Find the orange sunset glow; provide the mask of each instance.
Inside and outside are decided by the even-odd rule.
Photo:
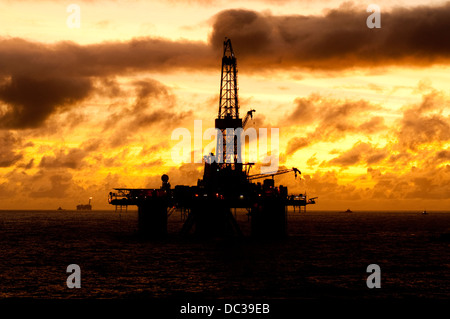
[[[203,164],[174,162],[171,153],[178,140],[170,139],[175,128],[186,128],[193,133],[195,120],[202,120],[203,131],[213,126],[218,109],[222,47],[225,36],[232,40],[239,73],[239,96],[241,117],[250,109],[257,110],[247,126],[255,128],[279,128],[279,167],[297,167],[303,173],[296,180],[291,174],[275,177],[277,183],[289,186],[290,192],[319,197],[312,210],[340,210],[349,208],[363,210],[448,210],[450,202],[450,1],[363,1],[251,0],[247,1],[201,0],[131,0],[17,1],[1,0],[0,6],[0,202],[2,209],[72,209],[92,197],[93,209],[111,209],[106,196],[115,187],[160,187],[162,174],[169,175],[171,185],[194,185],[202,175]],[[381,28],[368,28],[366,21],[370,14],[366,9],[373,2],[381,8]],[[70,4],[75,4],[80,10],[78,27],[71,17]],[[212,142],[203,139],[202,148]]]

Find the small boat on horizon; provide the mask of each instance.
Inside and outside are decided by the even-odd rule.
[[[345,212],[344,210],[344,213],[351,213],[354,212],[349,209],[348,208]]]
[[[426,210],[425,210],[421,213],[424,215],[428,214]]]

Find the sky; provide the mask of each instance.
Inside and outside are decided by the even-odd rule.
[[[318,199],[312,210],[447,210],[450,206],[450,15],[450,1],[423,1],[251,0],[247,1],[201,0],[78,0],[68,1],[46,0],[0,0],[0,203],[2,209],[72,209],[92,198],[93,209],[113,209],[107,202],[108,193],[116,187],[159,188],[161,174],[168,174],[172,185],[195,185],[204,172],[202,163],[183,163],[173,158],[172,152],[179,141],[172,139],[172,132],[179,127],[193,132],[195,120],[202,120],[202,130],[213,127],[218,108],[222,48],[225,37],[230,38],[237,58],[241,116],[251,109],[257,110],[247,126],[255,128],[279,128],[279,168],[297,167],[302,173],[296,180],[292,173],[276,177],[276,183],[286,185],[291,193],[305,193]],[[366,21],[373,12],[366,12],[370,3],[380,7],[380,28],[368,28]],[[212,141],[203,139],[203,149]]]

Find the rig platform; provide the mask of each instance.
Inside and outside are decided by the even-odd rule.
[[[249,175],[250,168],[255,163],[241,163],[241,150],[238,146],[235,130],[241,127],[242,131],[255,110],[248,111],[243,121],[239,116],[239,109],[236,60],[230,39],[225,39],[224,44],[220,90],[219,111],[215,123],[218,134],[216,147],[217,157],[212,154],[204,156],[204,168],[203,179],[199,179],[196,186],[177,185],[172,189],[167,175],[161,175],[162,184],[160,188],[115,188],[109,195],[109,204],[121,209],[133,205],[138,206],[138,229],[141,234],[150,237],[161,237],[167,235],[168,215],[175,209],[180,209],[188,215],[181,231],[184,234],[194,233],[201,236],[243,235],[232,213],[232,209],[241,208],[247,209],[251,222],[251,235],[258,237],[282,237],[287,235],[287,208],[290,206],[305,210],[307,205],[314,204],[317,197],[307,199],[306,195],[289,195],[287,187],[281,185],[277,187],[274,182],[274,176],[293,172],[296,176],[302,173],[296,168],[279,170],[268,174]],[[253,181],[264,178],[263,183]]]

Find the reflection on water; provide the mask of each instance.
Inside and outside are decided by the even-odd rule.
[[[408,212],[357,212],[349,215],[336,212],[311,212],[289,215],[289,238],[271,242],[258,241],[247,237],[240,239],[216,239],[203,241],[192,238],[184,239],[178,235],[182,222],[179,214],[175,213],[169,219],[169,237],[163,240],[153,241],[140,239],[136,234],[137,213],[131,210],[120,215],[112,211],[0,211],[0,297],[81,298],[148,298],[152,297],[261,298],[375,298],[410,297],[445,298],[450,296],[450,257],[449,253],[450,213],[431,212],[427,215]],[[381,267],[381,288],[375,293],[366,287],[366,266],[373,263]],[[66,284],[66,266],[77,263],[81,268],[81,289],[67,289]],[[249,234],[250,225],[244,212],[237,212],[237,219],[244,233]]]

